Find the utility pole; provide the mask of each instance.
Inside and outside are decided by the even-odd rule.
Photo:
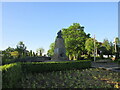
[[[115,47],[115,54],[117,51],[116,45],[117,46],[116,42],[116,38],[114,39]]]
[[[96,59],[96,47],[95,38],[95,34],[94,37],[94,63]]]

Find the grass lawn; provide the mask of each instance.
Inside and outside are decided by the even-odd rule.
[[[101,69],[89,68],[89,69],[73,70],[60,71],[52,72],[36,73],[30,73],[26,74],[18,84],[18,88],[120,88],[119,83],[120,85],[120,79],[118,77],[118,73],[116,72],[108,71]]]

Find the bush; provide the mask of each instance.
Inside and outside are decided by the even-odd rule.
[[[78,69],[87,68],[91,67],[91,61],[86,60],[82,60],[80,61],[68,61],[54,62],[27,62],[22,64],[22,70],[26,72],[41,72],[56,71],[63,70]]]
[[[2,88],[17,88],[18,84],[18,83],[22,78],[23,76],[24,78],[24,75],[30,72],[34,73],[39,72],[57,71],[62,70],[77,69],[87,68],[91,67],[91,61],[86,60],[83,60],[79,61],[71,61],[55,62],[33,62],[19,63],[21,62],[17,63],[19,62],[16,63],[8,64],[1,66],[0,67],[0,71],[2,71]]]
[[[8,63],[14,61],[14,59],[8,59],[2,58],[2,62],[3,64]]]
[[[1,66],[0,65],[0,69],[2,72],[2,87],[5,88],[11,88],[16,87],[16,85],[21,78],[22,77],[21,64],[19,63],[11,63],[13,64],[8,64]]]

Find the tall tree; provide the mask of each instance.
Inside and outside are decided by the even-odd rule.
[[[107,49],[103,51],[104,56],[105,55],[108,55],[109,58],[110,52],[110,41],[109,43],[108,39],[104,39],[102,46],[106,48]]]
[[[88,53],[88,57],[89,57],[91,56],[89,55],[94,53],[94,48],[97,55],[97,49],[99,49],[99,45],[100,46],[97,40],[94,40],[95,39],[93,38],[88,38],[85,43],[85,49],[86,49]],[[94,45],[94,41],[95,41],[95,48]]]
[[[21,40],[17,45],[16,51],[17,50],[19,54],[19,57],[25,57],[26,55],[26,48],[27,48],[23,42]]]
[[[92,38],[88,38],[85,43],[85,48],[88,52],[88,57],[90,57],[90,54],[93,53],[94,49],[94,39]]]
[[[12,57],[11,52],[12,52],[16,49],[9,47],[8,48],[2,51],[2,61],[3,63],[8,62],[13,59],[13,55]]]
[[[74,23],[69,27],[67,28],[63,28],[62,31],[63,37],[65,41],[66,51],[67,57],[68,55],[70,60],[70,58],[73,59],[71,58],[76,59],[77,59],[82,55],[80,54],[84,54],[85,50],[85,41],[88,40],[86,39],[90,37],[90,34],[86,34],[84,31],[84,27],[83,27],[78,23]]]
[[[12,55],[9,53],[14,51],[14,48],[8,47],[6,50],[2,51],[3,55],[3,59],[4,57],[7,58],[11,58],[11,56]]]
[[[29,55],[31,58],[33,56],[33,52],[34,51],[30,50]]]
[[[38,52],[41,57],[42,55],[43,54],[45,50],[43,48],[39,48],[36,50],[37,54]]]
[[[55,43],[51,43],[50,48],[47,52],[47,55],[51,57],[52,55],[53,57],[54,51]]]
[[[114,49],[114,45],[111,41],[110,44],[110,54],[112,58],[112,54],[113,55],[115,51]]]

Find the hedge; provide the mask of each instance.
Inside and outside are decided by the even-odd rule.
[[[19,80],[21,80],[25,73],[26,75],[27,73],[31,72],[29,73],[33,72],[31,73],[42,72],[54,71],[63,70],[76,69],[87,68],[91,67],[91,61],[81,60],[83,61],[71,61],[55,62],[33,62],[19,63],[21,62],[17,63],[19,62],[16,63],[8,64],[1,66],[0,67],[0,71],[2,71],[2,88],[17,88],[17,84]]]
[[[28,62],[22,64],[22,70],[26,72],[36,72],[34,73],[39,72],[43,72],[56,71],[63,70],[78,69],[87,68],[91,67],[91,61],[85,60],[81,60],[83,61],[68,61],[54,62],[30,62],[32,63]]]
[[[21,64],[19,63],[11,63],[13,64],[8,64],[1,66],[0,67],[0,71],[2,71],[2,88],[11,88],[16,87],[17,82],[21,79],[22,75]]]

